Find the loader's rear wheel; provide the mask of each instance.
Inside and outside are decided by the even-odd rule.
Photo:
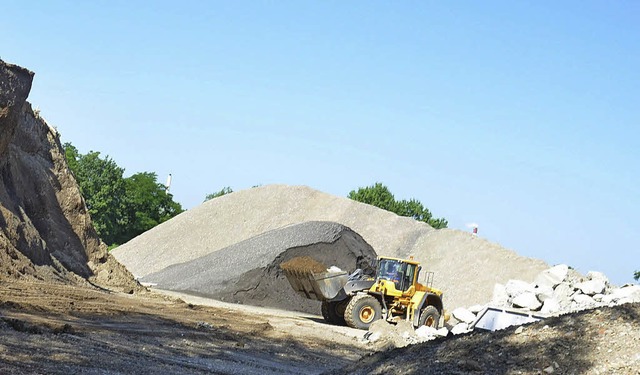
[[[381,306],[377,299],[370,295],[364,294],[358,294],[352,298],[346,307],[344,316],[346,323],[349,327],[361,329],[368,329],[372,322],[381,318]]]
[[[345,325],[344,314],[344,306],[341,310],[341,305],[344,301],[335,302],[331,302],[323,301],[321,307],[322,315],[326,322],[337,325]]]
[[[419,326],[426,326],[431,327],[437,329],[439,324],[440,316],[438,311],[435,306],[429,305],[423,309],[421,314],[419,318]]]

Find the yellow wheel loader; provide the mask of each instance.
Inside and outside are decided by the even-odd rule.
[[[424,283],[418,282],[421,269],[420,263],[414,260],[385,257],[378,257],[375,277],[365,276],[360,269],[350,275],[342,271],[316,272],[282,266],[285,275],[294,290],[306,298],[322,301],[321,313],[327,322],[334,324],[345,324],[353,328],[368,329],[372,322],[382,318],[392,322],[402,319],[412,322],[415,328],[425,325],[435,328],[440,326],[440,319],[443,314],[442,291],[431,287],[433,280],[433,273],[428,273]]]

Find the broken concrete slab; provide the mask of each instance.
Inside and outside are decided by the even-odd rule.
[[[571,302],[571,295],[573,294],[574,288],[570,284],[563,282],[557,286],[554,290],[553,297],[558,303],[562,309],[568,308]]]
[[[534,283],[539,286],[546,286],[554,288],[561,283],[566,279],[568,274],[569,268],[566,264],[560,264],[541,272],[535,279]]]
[[[589,280],[576,284],[575,287],[580,290],[585,294],[591,296],[597,294],[601,294],[605,291],[606,285],[605,281],[601,279],[592,279],[594,280]]]
[[[595,306],[596,302],[591,296],[579,293],[576,293],[572,298],[578,305],[583,306]]]
[[[512,299],[521,294],[527,292],[531,293],[535,293],[535,287],[533,284],[520,280],[509,280],[505,286],[506,291],[510,298]]]
[[[553,314],[557,313],[561,311],[561,307],[558,301],[554,298],[549,298],[544,301],[542,307],[540,311],[545,314]],[[568,302],[567,307],[569,304]]]
[[[491,305],[501,307],[505,307],[509,305],[508,300],[509,300],[509,296],[506,290],[506,286],[497,282],[494,286],[492,298]]]
[[[455,335],[457,335],[465,333],[472,331],[467,323],[459,323],[452,328],[450,332]]]
[[[452,313],[453,317],[454,317],[461,322],[467,323],[467,324],[471,323],[476,319],[476,315],[468,310],[468,309],[460,307],[461,308],[456,308]]]
[[[535,294],[539,301],[543,302],[547,299],[552,298],[554,294],[554,289],[548,286],[544,285],[540,286],[535,287]]]
[[[609,280],[607,276],[604,273],[596,271],[589,271],[587,274],[587,279],[590,280],[598,280],[603,282],[607,285],[609,284]]]
[[[534,311],[539,309],[543,305],[537,298],[535,293],[531,292],[523,292],[515,297],[512,301],[512,304],[516,307],[525,308],[529,310],[533,310]]]

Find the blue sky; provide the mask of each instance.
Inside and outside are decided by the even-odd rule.
[[[172,172],[174,198],[188,209],[200,204],[206,195],[228,185],[237,190],[260,184],[280,183],[305,185],[343,197],[351,190],[381,181],[400,199],[417,197],[437,216],[447,218],[452,228],[467,230],[466,223],[479,223],[479,234],[527,256],[543,259],[551,264],[566,263],[582,271],[602,270],[617,284],[632,281],[633,270],[640,269],[640,187],[640,1],[488,1],[415,1],[393,2],[371,1],[16,1],[5,1],[0,16],[0,58],[36,71],[30,100],[62,135],[63,142],[71,142],[83,153],[93,149],[113,158],[129,174],[145,171],[156,172],[162,182]]]

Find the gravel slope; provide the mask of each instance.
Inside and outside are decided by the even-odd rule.
[[[304,186],[269,185],[232,193],[209,201],[162,224],[114,250],[113,254],[135,275],[144,276],[175,264],[187,262],[199,258],[271,230],[308,221],[330,221],[342,224],[357,232],[380,255],[403,257],[411,255],[423,263],[423,269],[435,272],[434,286],[444,291],[444,302],[447,309],[489,302],[495,282],[505,283],[510,279],[530,281],[540,272],[549,267],[545,262],[520,256],[512,251],[465,232],[453,230],[435,230],[426,224],[342,197],[333,196]]]
[[[380,254],[393,254],[423,233],[435,230],[426,224],[345,198],[334,196],[303,186],[269,185],[232,193],[216,198],[183,213],[135,238],[111,252],[135,275],[141,277],[174,264],[192,260],[271,230],[307,221],[331,221],[345,225],[361,235]]]
[[[333,222],[320,222],[314,221],[294,225],[270,231],[191,261],[170,266],[160,271],[145,276],[141,281],[156,283],[158,288],[193,293],[229,302],[271,307],[315,313],[320,313],[319,302],[306,299],[297,295],[291,287],[280,269],[280,264],[296,257],[310,256],[327,266],[337,266],[343,270],[351,272],[358,268],[373,271],[370,265],[376,260],[376,255],[372,248],[356,233],[344,226]]]

